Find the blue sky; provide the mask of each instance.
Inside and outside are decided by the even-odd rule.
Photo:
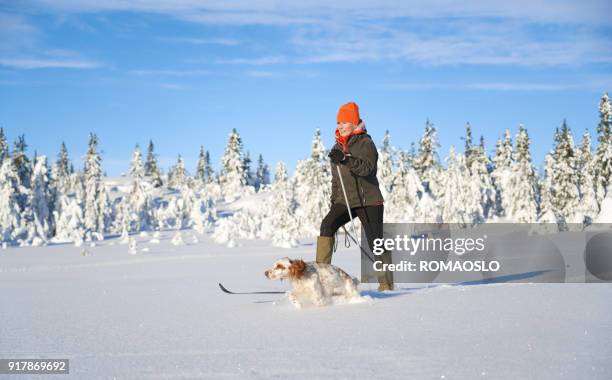
[[[585,128],[594,133],[598,121],[597,106],[602,93],[612,88],[612,28],[609,22],[612,6],[609,1],[475,1],[464,4],[448,1],[311,1],[305,2],[255,1],[87,1],[73,0],[0,2],[0,123],[11,141],[24,132],[30,151],[55,158],[63,140],[76,166],[80,168],[90,130],[98,134],[105,169],[110,176],[127,171],[134,144],[145,146],[153,138],[163,169],[174,163],[179,152],[185,159],[189,170],[193,173],[200,144],[210,151],[216,169],[231,128],[237,128],[253,158],[262,153],[270,166],[283,159],[292,170],[297,160],[307,158],[315,128],[321,128],[326,148],[332,144],[337,108],[346,101],[356,101],[371,135],[378,144],[388,128],[395,146],[407,149],[412,141],[419,141],[427,117],[438,127],[443,159],[451,145],[461,148],[465,122],[471,122],[475,137],[484,135],[490,152],[506,127],[515,135],[519,122],[529,129],[535,163],[539,165],[552,144],[553,131],[566,118],[578,141]]]

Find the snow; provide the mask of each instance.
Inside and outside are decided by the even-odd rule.
[[[314,260],[314,241],[303,241],[296,249],[273,248],[268,240],[241,240],[239,249],[216,245],[209,235],[200,235],[191,230],[182,230],[184,245],[171,245],[177,231],[163,231],[154,237],[131,235],[138,245],[138,255],[129,255],[127,246],[117,244],[118,238],[108,238],[85,250],[69,244],[53,244],[41,247],[10,247],[0,252],[0,358],[70,358],[70,378],[289,378],[516,379],[607,379],[612,370],[612,345],[608,344],[612,329],[611,284],[502,284],[469,286],[402,284],[397,292],[377,293],[373,284],[360,284],[362,295],[372,297],[370,302],[295,310],[282,295],[227,295],[218,290],[218,282],[235,291],[268,290],[288,290],[289,284],[266,280],[263,273],[279,256]],[[340,243],[333,262],[354,276],[359,274],[359,256],[354,246],[346,250]]]

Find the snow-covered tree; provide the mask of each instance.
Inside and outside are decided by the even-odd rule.
[[[142,158],[139,146],[137,145],[134,151],[131,164],[130,173],[132,180],[132,186],[128,199],[128,208],[131,215],[132,223],[130,230],[136,231],[147,230],[153,230],[156,226],[154,219],[152,200],[152,194],[153,186],[149,183],[145,177],[145,170],[142,162]]]
[[[270,182],[268,165],[264,162],[262,154],[260,154],[258,158],[258,162],[255,177],[255,187],[258,192],[261,187],[269,184]]]
[[[168,174],[168,186],[176,188],[180,188],[185,184],[187,175],[184,162],[180,154],[177,159],[176,165],[171,168]]]
[[[9,158],[10,154],[6,136],[5,137],[4,129],[0,127],[0,166],[4,161],[5,159]]]
[[[457,223],[462,226],[471,225],[483,221],[483,213],[481,205],[481,197],[479,189],[475,188],[470,176],[469,172],[465,165],[465,156],[460,154],[456,154],[455,149],[451,147],[448,160],[448,167],[445,174],[444,192],[445,196],[442,200],[442,217],[445,223]]]
[[[473,144],[472,135],[472,131],[470,123],[468,122],[465,127],[466,131],[465,137],[463,138],[465,142],[464,149],[464,153],[466,166],[469,171],[472,166],[476,147]]]
[[[25,135],[20,135],[14,143],[13,154],[13,163],[18,175],[20,181],[20,185],[29,188],[32,171],[31,163],[29,159],[26,154],[27,146],[25,139]]]
[[[556,144],[552,153],[553,162],[551,170],[551,179],[552,183],[551,192],[551,202],[555,213],[562,224],[567,223],[575,223],[582,222],[581,217],[576,218],[580,197],[577,181],[575,148],[572,134],[570,129],[565,120],[564,120],[560,129],[556,129],[555,140]]]
[[[204,150],[203,146],[200,146],[200,148],[196,169],[195,178],[203,183],[206,183],[206,153]]]
[[[496,191],[496,196],[495,213],[498,215],[507,215],[507,210],[510,206],[511,198],[510,180],[512,176],[513,156],[512,140],[510,131],[506,128],[503,141],[498,139],[496,143],[496,148],[493,160],[494,168],[491,174]]]
[[[612,175],[612,107],[607,91],[602,97],[599,104],[599,112],[600,120],[597,128],[598,138],[598,144],[593,158],[592,173],[598,203],[601,204],[609,189]]]
[[[298,205],[296,213],[304,235],[314,236],[318,235],[321,221],[329,210],[329,205],[331,194],[331,177],[330,166],[325,153],[325,149],[321,140],[320,130],[317,129],[313,138],[311,148],[311,154],[309,158],[298,162],[295,173],[295,180],[296,194]]]
[[[22,223],[20,210],[17,198],[19,182],[18,176],[11,159],[5,159],[0,166],[0,237],[2,242],[11,242],[20,236],[25,230]]]
[[[254,187],[255,179],[254,175],[251,169],[251,164],[250,151],[246,151],[243,158],[243,166],[246,179],[246,184]]]
[[[481,137],[481,143],[477,146],[472,146],[470,156],[471,166],[468,167],[471,176],[471,180],[473,188],[478,190],[480,194],[480,202],[484,219],[491,217],[494,211],[496,191],[489,171],[490,162],[486,154],[484,145],[484,141]],[[467,165],[467,157],[466,159],[466,167]]]
[[[424,189],[435,198],[442,194],[443,179],[441,177],[442,172],[438,157],[437,150],[439,146],[437,138],[437,133],[435,127],[427,120],[422,138],[420,140],[418,153],[413,162],[413,166],[419,177],[423,182]]]
[[[223,193],[224,198],[228,201],[232,201],[243,195],[245,186],[247,185],[247,175],[242,157],[242,143],[239,135],[234,127],[229,136],[227,144],[221,162],[221,171],[219,176],[219,180]]]
[[[55,186],[58,192],[63,193],[68,193],[70,190],[70,161],[65,143],[62,142],[58,156],[56,161],[52,167],[52,177],[55,183]]]
[[[552,202],[552,197],[551,190],[553,186],[553,177],[552,177],[554,162],[553,154],[551,152],[545,156],[544,174],[540,181],[539,187],[540,191],[540,205],[539,209],[538,222],[547,226],[552,231],[559,231],[557,226],[559,221],[554,209]]]
[[[579,213],[582,214],[583,219],[586,224],[590,224],[597,216],[599,211],[592,172],[592,167],[594,163],[591,148],[591,137],[589,131],[585,130],[579,147],[576,151],[576,166],[577,182],[579,187],[580,197]]]
[[[391,186],[392,190],[385,207],[385,220],[398,223],[404,222],[416,222],[415,217],[416,217],[420,199],[424,192],[421,182],[415,170],[410,165],[410,161],[406,156],[409,154],[405,152],[399,152],[398,167],[393,176]]]
[[[130,176],[134,179],[138,179],[140,180],[144,178],[145,172],[144,167],[142,161],[142,156],[139,145],[136,145],[132,157],[130,168]]]
[[[27,222],[32,226],[31,229],[32,234],[27,238],[35,245],[46,244],[54,228],[53,224],[52,211],[50,208],[51,198],[51,190],[49,184],[47,161],[46,156],[37,156],[34,166],[33,174],[31,179],[32,185],[29,202],[31,209],[31,219]]]
[[[196,231],[202,234],[206,228],[211,227],[217,218],[217,214],[214,199],[203,187],[198,193],[194,199],[190,214],[191,224]]]
[[[530,140],[526,128],[520,123],[518,132],[516,139],[515,159],[512,165],[512,169],[508,184],[510,191],[508,195],[510,199],[506,209],[506,214],[510,220],[520,223],[534,223],[537,219],[537,208],[535,192],[535,172],[532,164],[530,150]]]
[[[77,246],[81,245],[85,236],[85,227],[84,223],[83,210],[79,201],[75,194],[70,195],[62,192],[58,200],[58,206],[56,210],[54,210],[54,218],[56,221],[56,230],[55,239],[59,241],[72,241]]]
[[[98,140],[97,135],[91,132],[89,140],[88,149],[85,160],[84,173],[85,196],[84,203],[84,218],[87,240],[94,238],[99,239],[103,239],[104,229],[105,225],[100,223],[106,210],[101,207],[100,203],[103,198],[104,187],[102,181],[102,177],[101,158],[97,151]]]
[[[286,168],[283,162],[278,162],[275,172],[275,182],[273,186],[271,196],[268,200],[267,208],[269,217],[266,222],[266,227],[271,228],[272,232],[272,245],[287,248],[295,247],[297,243],[296,237],[298,236],[299,227],[297,218],[295,214],[297,203],[295,199],[294,191],[288,178]]]
[[[391,139],[388,129],[384,135],[381,148],[379,150],[377,168],[377,178],[379,182],[382,195],[385,200],[392,191],[392,185],[394,168],[395,164],[394,160],[395,150],[391,143]]]
[[[147,158],[145,164],[145,176],[149,178],[150,183],[155,187],[161,187],[163,183],[161,178],[161,174],[158,165],[157,160],[157,156],[154,152],[154,145],[151,139],[148,146],[147,154]]]

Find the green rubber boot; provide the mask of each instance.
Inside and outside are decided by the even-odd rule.
[[[394,290],[393,272],[389,271],[385,271],[384,275],[378,277],[379,284],[378,291],[390,291]],[[381,255],[381,261],[385,264],[391,264],[392,260],[390,252],[386,251]]]
[[[333,251],[334,241],[334,237],[322,236],[317,237],[316,258],[316,262],[318,263],[331,264],[331,260]]]

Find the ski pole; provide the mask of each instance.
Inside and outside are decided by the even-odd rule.
[[[354,236],[357,236],[353,220],[352,214],[348,200],[347,194],[345,188],[340,170],[339,165],[336,165],[336,167],[340,181],[344,197],[349,215],[352,228]],[[355,242],[370,261],[375,262],[370,256],[362,247],[360,243],[344,228],[345,233]]]

